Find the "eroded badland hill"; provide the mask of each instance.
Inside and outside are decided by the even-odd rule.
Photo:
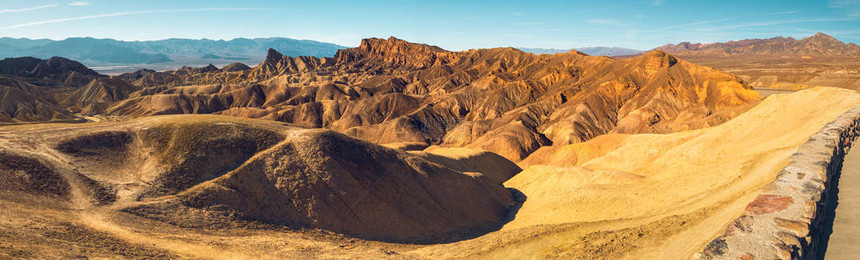
[[[724,71],[691,63],[659,50],[624,59],[590,56],[575,52],[539,56],[510,48],[483,49],[455,52],[393,38],[373,39],[328,58],[288,57],[270,49],[266,60],[253,68],[239,63],[221,68],[211,66],[162,72],[143,70],[107,78],[72,60],[19,58],[0,61],[0,121],[8,125],[0,127],[0,257],[265,258],[595,258],[670,259],[689,258],[719,234],[774,177],[798,146],[832,119],[860,104],[860,94],[846,89],[818,88],[763,98],[741,78]]]

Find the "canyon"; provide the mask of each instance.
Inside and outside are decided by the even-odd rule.
[[[211,258],[588,258],[667,259],[689,258],[701,252],[740,216],[810,137],[848,110],[860,106],[860,96],[849,83],[832,87],[810,86],[765,97],[752,86],[772,86],[753,76],[689,61],[720,57],[784,54],[758,52],[759,41],[712,45],[666,46],[630,57],[590,56],[577,51],[552,54],[530,54],[510,47],[453,51],[390,37],[363,39],[357,47],[338,50],[332,57],[288,56],[269,48],[264,61],[254,67],[237,62],[226,66],[184,67],[166,72],[146,69],[107,77],[69,58],[11,58],[0,61],[0,217],[0,257]],[[800,49],[819,56],[854,51],[854,45],[808,43],[830,40],[818,34],[798,46],[792,38],[767,40],[792,52]]]

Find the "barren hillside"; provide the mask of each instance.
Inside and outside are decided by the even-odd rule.
[[[856,90],[860,88],[860,47],[852,43],[845,43],[823,33],[819,33],[802,39],[779,37],[768,39],[752,39],[706,44],[685,42],[676,45],[670,44],[657,48],[692,62],[724,70],[740,76],[753,87],[774,89],[797,90],[819,86],[846,88]]]
[[[364,39],[359,47],[341,50],[333,58],[287,57],[271,49],[264,63],[249,69],[237,65],[224,69],[214,67],[188,68],[167,72],[141,71],[105,79],[97,78],[61,96],[69,114],[121,118],[169,114],[217,114],[282,121],[306,127],[327,128],[377,143],[421,142],[430,145],[463,146],[495,152],[511,160],[520,160],[541,146],[581,142],[606,133],[666,133],[717,125],[743,112],[761,98],[737,76],[686,62],[660,51],[654,51],[627,60],[588,56],[574,51],[555,55],[536,55],[509,48],[486,49],[452,52],[437,47],[391,39]],[[17,119],[10,115],[12,122],[50,120],[46,117]]]
[[[9,257],[41,256],[242,258],[273,257],[361,257],[455,258],[528,256],[576,258],[684,258],[696,252],[721,231],[773,177],[798,145],[825,123],[860,102],[860,95],[850,91],[821,88],[773,96],[743,114],[719,126],[667,134],[606,134],[581,143],[541,147],[518,166],[499,155],[462,148],[433,147],[411,152],[388,148],[328,130],[305,129],[272,121],[208,115],[178,115],[146,117],[123,122],[5,126],[1,128],[0,203],[0,249]],[[725,140],[755,140],[740,146]],[[809,106],[821,100],[829,100],[830,106]]]

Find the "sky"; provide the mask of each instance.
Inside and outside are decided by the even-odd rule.
[[[171,0],[105,0],[67,1],[0,0],[0,37],[64,39],[70,37],[112,38],[122,40],[154,40],[171,38],[218,39],[269,37],[283,37],[314,40],[356,47],[363,38],[392,36],[413,42],[432,44],[451,50],[498,47],[556,48],[561,49],[597,46],[614,46],[645,50],[666,44],[686,41],[707,43],[750,38],[768,38],[777,36],[806,37],[822,31],[846,42],[860,43],[860,0],[758,1],[741,0],[703,1],[659,0],[624,1],[556,1],[380,0],[299,1]]]

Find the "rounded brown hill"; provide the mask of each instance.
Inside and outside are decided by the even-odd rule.
[[[454,159],[436,158],[437,163],[420,156],[370,143],[328,130],[310,130],[286,126],[272,122],[227,117],[198,115],[145,118],[94,129],[68,130],[75,133],[73,137],[57,136],[57,149],[75,159],[70,162],[80,171],[117,191],[117,206],[131,213],[184,226],[230,225],[234,221],[255,221],[295,228],[318,228],[373,239],[404,241],[426,241],[485,229],[499,223],[513,204],[512,194],[500,184],[520,169],[503,158],[472,155]],[[468,167],[477,164],[471,160],[495,161],[500,167]],[[478,171],[496,171],[503,165],[509,166],[503,175],[486,176]]]

